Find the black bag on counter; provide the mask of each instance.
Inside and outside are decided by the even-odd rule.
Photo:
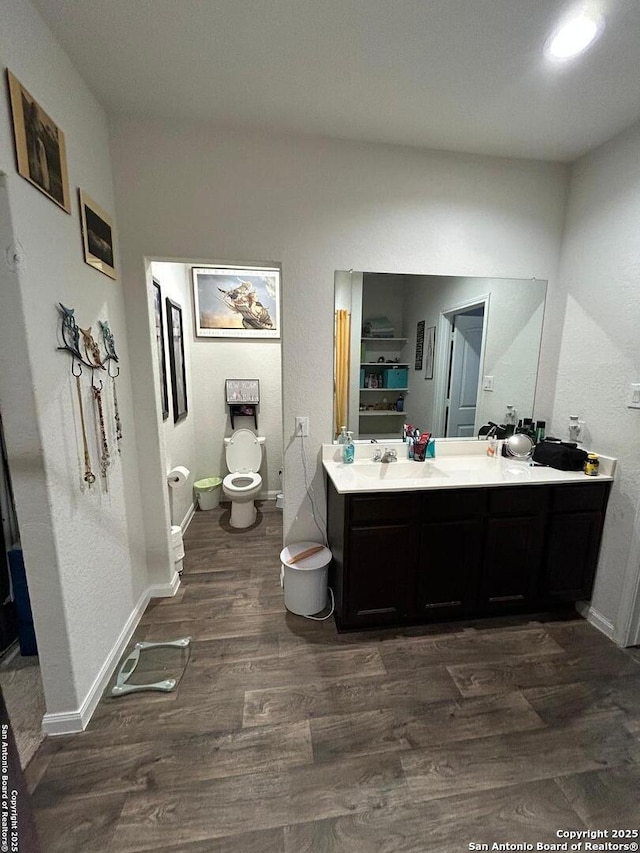
[[[535,446],[532,456],[534,462],[560,470],[569,471],[582,471],[588,455],[587,452],[579,448],[573,444],[554,441],[544,440]]]

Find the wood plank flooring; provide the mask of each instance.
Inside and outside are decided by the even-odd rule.
[[[285,612],[279,582],[282,516],[272,503],[262,503],[255,526],[243,532],[230,529],[228,506],[197,514],[185,536],[186,557],[181,589],[175,598],[150,604],[133,640],[193,637],[191,656],[176,692],[102,699],[85,733],[46,740],[26,770],[44,853],[313,853],[457,853],[473,843],[557,843],[556,830],[636,828],[640,825],[640,661],[638,651],[620,650],[577,615],[528,617],[339,635],[333,621],[313,622]]]

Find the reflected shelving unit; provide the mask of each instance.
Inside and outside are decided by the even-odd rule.
[[[368,440],[400,437],[403,423],[407,416],[406,410],[398,411],[387,407],[394,406],[399,395],[405,398],[408,391],[408,375],[409,363],[402,360],[403,350],[407,342],[406,338],[386,338],[362,337],[361,342],[359,420],[359,438]]]

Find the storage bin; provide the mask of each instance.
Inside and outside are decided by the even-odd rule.
[[[408,368],[389,368],[384,371],[384,387],[389,389],[396,388],[406,388],[408,385]]]
[[[220,477],[211,477],[194,482],[194,487],[197,497],[200,510],[209,510],[217,507],[219,503],[222,480]]]
[[[308,616],[321,612],[327,605],[328,566],[332,558],[331,551],[326,547],[306,558],[294,563],[290,562],[296,555],[319,544],[315,542],[298,542],[284,548],[280,553],[281,569],[281,578],[284,589],[284,602],[286,609],[297,615]]]

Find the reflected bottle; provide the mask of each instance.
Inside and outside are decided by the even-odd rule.
[[[568,430],[569,440],[573,442],[579,443],[580,439],[581,431],[581,424],[579,420],[579,416],[569,416],[569,423]]]
[[[508,437],[514,433],[517,425],[517,412],[512,404],[506,404],[506,412],[504,417],[505,433],[505,437]]]

